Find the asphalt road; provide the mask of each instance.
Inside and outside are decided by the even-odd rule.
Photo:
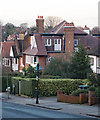
[[[79,118],[79,120],[82,120],[80,119],[84,118],[84,120],[90,120],[92,119],[84,116],[81,116],[70,114],[63,113],[58,111],[53,110],[49,110],[41,108],[31,106],[21,105],[13,103],[3,102],[2,105],[3,109],[2,107],[2,117],[5,118],[10,118],[8,119],[13,118],[22,118],[22,119],[26,118],[24,119],[28,118],[26,119],[31,118],[46,118],[46,119],[50,118],[54,118],[54,120],[59,118],[63,119],[61,118],[72,118],[71,120],[75,118],[77,118],[76,120]]]

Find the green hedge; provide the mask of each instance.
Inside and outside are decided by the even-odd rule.
[[[8,86],[11,86],[11,77],[5,76],[0,76],[0,80],[2,80],[2,92],[6,92],[7,84],[7,80],[8,82]]]
[[[55,96],[57,94],[57,90],[62,90],[64,94],[68,94],[73,93],[71,92],[75,90],[79,87],[77,86],[85,83],[83,82],[87,80],[75,79],[39,79],[39,85],[38,83],[39,89],[39,96]],[[30,96],[32,97],[36,97],[36,88],[37,88],[36,84],[37,82],[35,78],[27,78],[13,77],[12,80],[12,85],[15,84],[16,88],[16,94],[18,94],[18,81],[21,80],[21,94],[24,95]],[[13,89],[12,92],[13,94]]]

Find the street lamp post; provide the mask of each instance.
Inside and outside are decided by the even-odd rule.
[[[36,78],[37,82],[37,90],[36,94],[37,92],[36,97],[36,104],[39,104],[38,97],[38,90],[39,92],[38,88],[38,84],[39,72],[39,62],[37,65],[37,74]]]

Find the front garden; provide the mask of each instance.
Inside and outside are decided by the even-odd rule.
[[[91,67],[90,69],[89,59],[86,54],[82,46],[79,46],[79,51],[76,53],[75,54],[70,63],[66,62],[67,58],[65,59],[62,58],[64,57],[55,58],[57,59],[52,59],[49,65],[47,66],[46,67],[43,73],[41,75],[41,71],[39,71],[39,78],[38,83],[39,93],[39,97],[48,96],[56,96],[58,90],[62,91],[62,95],[63,94],[61,98],[67,99],[71,99],[67,96],[70,95],[72,99],[73,98],[75,98],[71,96],[76,96],[78,100],[79,98],[77,97],[79,97],[81,93],[88,94],[88,90],[95,91],[95,95],[97,99],[98,98],[100,97],[100,75],[98,75],[92,72]],[[5,91],[7,86],[10,86],[11,88],[11,94],[25,95],[31,97],[36,97],[37,82],[36,80],[37,72],[33,67],[29,65],[28,69],[23,68],[23,73],[19,73],[15,75],[11,75],[14,77],[9,76],[5,77],[2,77],[3,80],[2,85],[3,89],[1,90]],[[88,85],[89,88],[85,90],[83,90],[79,89],[79,85]],[[60,99],[59,97],[59,101],[63,101]],[[63,96],[64,94],[66,97]]]

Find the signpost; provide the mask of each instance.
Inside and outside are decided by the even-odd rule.
[[[36,78],[37,84],[37,91],[36,94],[37,92],[36,99],[36,104],[39,104],[38,97],[38,84],[39,72],[39,62],[37,65],[37,74]]]

